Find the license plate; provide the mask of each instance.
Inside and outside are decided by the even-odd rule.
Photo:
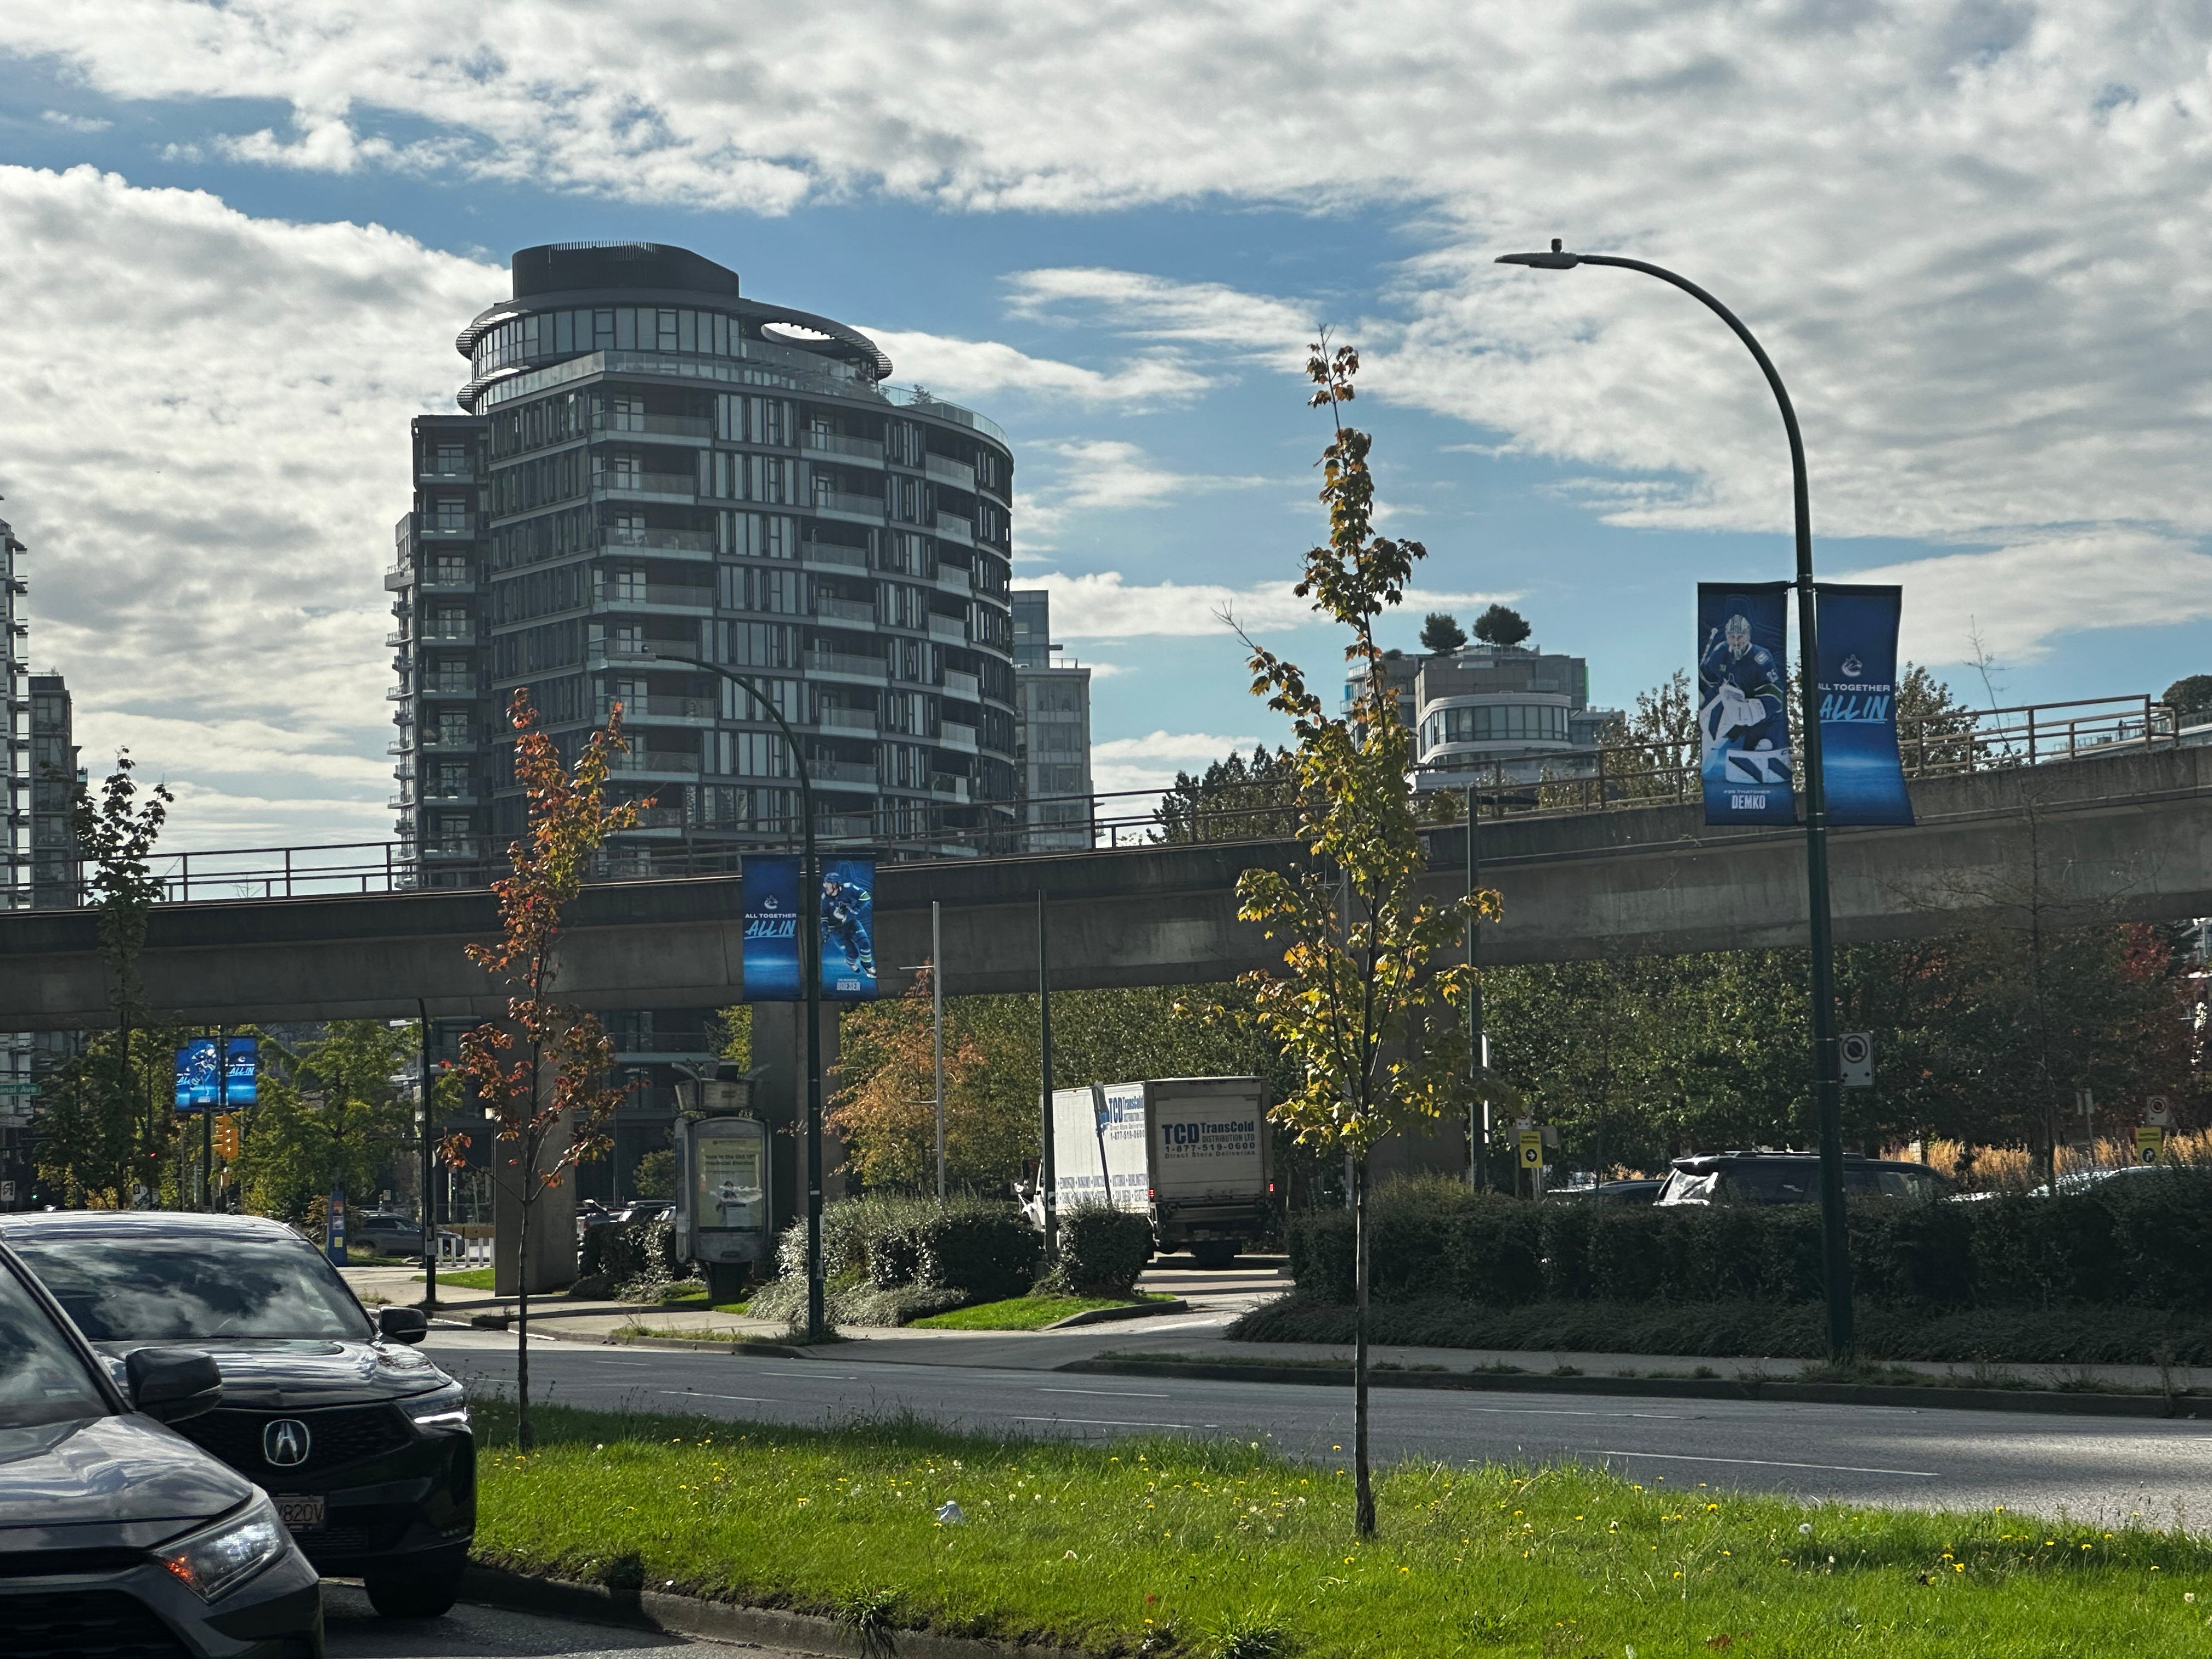
[[[325,1498],[321,1495],[279,1495],[273,1496],[273,1501],[284,1524],[294,1532],[319,1529],[325,1524]]]

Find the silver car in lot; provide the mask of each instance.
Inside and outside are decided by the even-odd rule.
[[[321,1659],[324,1651],[320,1583],[264,1491],[167,1425],[204,1414],[221,1401],[220,1370],[208,1355],[171,1347],[131,1354],[120,1386],[52,1297],[8,1249],[0,1245],[0,1651],[12,1659],[75,1659],[89,1655],[202,1659]]]

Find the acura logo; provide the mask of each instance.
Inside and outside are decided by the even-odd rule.
[[[274,1419],[264,1425],[262,1440],[264,1461],[271,1466],[283,1468],[295,1467],[305,1462],[309,1455],[310,1438],[307,1425],[298,1419]]]

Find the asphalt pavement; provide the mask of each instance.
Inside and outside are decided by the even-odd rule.
[[[487,1607],[464,1605],[435,1620],[385,1620],[375,1614],[357,1585],[325,1581],[325,1623],[330,1659],[728,1659],[741,1650],[714,1642],[546,1618]],[[749,1647],[744,1650],[766,1659],[787,1659],[784,1650]]]
[[[1372,1395],[1375,1455],[1464,1463],[1579,1461],[1608,1467],[1646,1483],[1773,1492],[1835,1502],[1960,1509],[1995,1506],[2087,1520],[2212,1527],[2212,1421],[2094,1419],[1893,1407],[1376,1389]],[[777,1359],[708,1352],[544,1342],[532,1344],[533,1394],[538,1401],[611,1409],[691,1412],[734,1420],[819,1425],[911,1411],[954,1428],[1106,1441],[1152,1433],[1242,1438],[1323,1464],[1340,1457],[1351,1428],[1348,1387],[1096,1376],[993,1364],[998,1355],[979,1343],[973,1364],[902,1363],[889,1345],[868,1344],[871,1358]],[[439,1363],[479,1390],[513,1390],[514,1340],[509,1334],[438,1330],[425,1347]]]

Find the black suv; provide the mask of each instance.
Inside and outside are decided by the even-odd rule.
[[[1816,1152],[1760,1150],[1693,1155],[1672,1160],[1672,1170],[1655,1202],[1659,1206],[1818,1202],[1820,1194],[1820,1158]],[[1842,1160],[1843,1187],[1845,1198],[1886,1197],[1932,1200],[1947,1197],[1956,1189],[1948,1178],[1922,1163],[1869,1158],[1849,1153]]]
[[[362,1577],[374,1607],[388,1616],[436,1616],[453,1605],[475,1526],[475,1443],[462,1387],[408,1344],[422,1340],[427,1324],[419,1310],[387,1308],[374,1321],[319,1251],[291,1228],[258,1218],[155,1212],[25,1212],[0,1218],[0,1235],[55,1296],[117,1376],[147,1351],[184,1346],[212,1356],[222,1371],[222,1405],[180,1424],[178,1431],[267,1489],[305,1556],[325,1574]]]
[[[204,1659],[322,1659],[324,1636],[319,1585],[263,1491],[178,1434],[173,1425],[204,1414],[222,1399],[219,1373],[207,1355],[170,1349],[139,1351],[126,1364],[121,1388],[31,1273],[0,1246],[0,1650],[13,1659],[86,1659],[86,1656],[201,1656]]]

